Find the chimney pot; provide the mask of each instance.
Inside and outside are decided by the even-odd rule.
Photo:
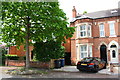
[[[72,17],[75,18],[77,14],[77,12],[75,6],[73,6],[72,13]]]

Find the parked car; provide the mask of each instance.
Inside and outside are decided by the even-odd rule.
[[[106,62],[96,57],[88,57],[84,58],[80,61],[77,63],[77,69],[80,71],[91,71],[98,72],[99,70],[104,68],[105,66],[106,68]]]

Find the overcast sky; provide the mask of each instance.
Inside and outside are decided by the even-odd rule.
[[[67,16],[70,20],[69,21],[71,20],[72,16],[72,10],[73,6],[75,6],[77,10],[77,13],[81,13],[80,14],[84,12],[85,11],[89,12],[88,13],[97,11],[111,9],[118,8],[118,3],[120,0],[59,0],[60,4],[60,8],[62,8],[66,14]]]

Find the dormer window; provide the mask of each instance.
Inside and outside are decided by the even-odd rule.
[[[111,13],[113,14],[119,12],[116,10],[112,10]]]

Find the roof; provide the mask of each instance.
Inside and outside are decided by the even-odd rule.
[[[75,18],[70,22],[73,22],[78,19],[87,19],[85,18],[94,19],[105,18],[109,17],[120,16],[120,8],[116,8],[118,9],[113,9],[100,11],[89,13],[79,16],[75,16],[77,17]]]

